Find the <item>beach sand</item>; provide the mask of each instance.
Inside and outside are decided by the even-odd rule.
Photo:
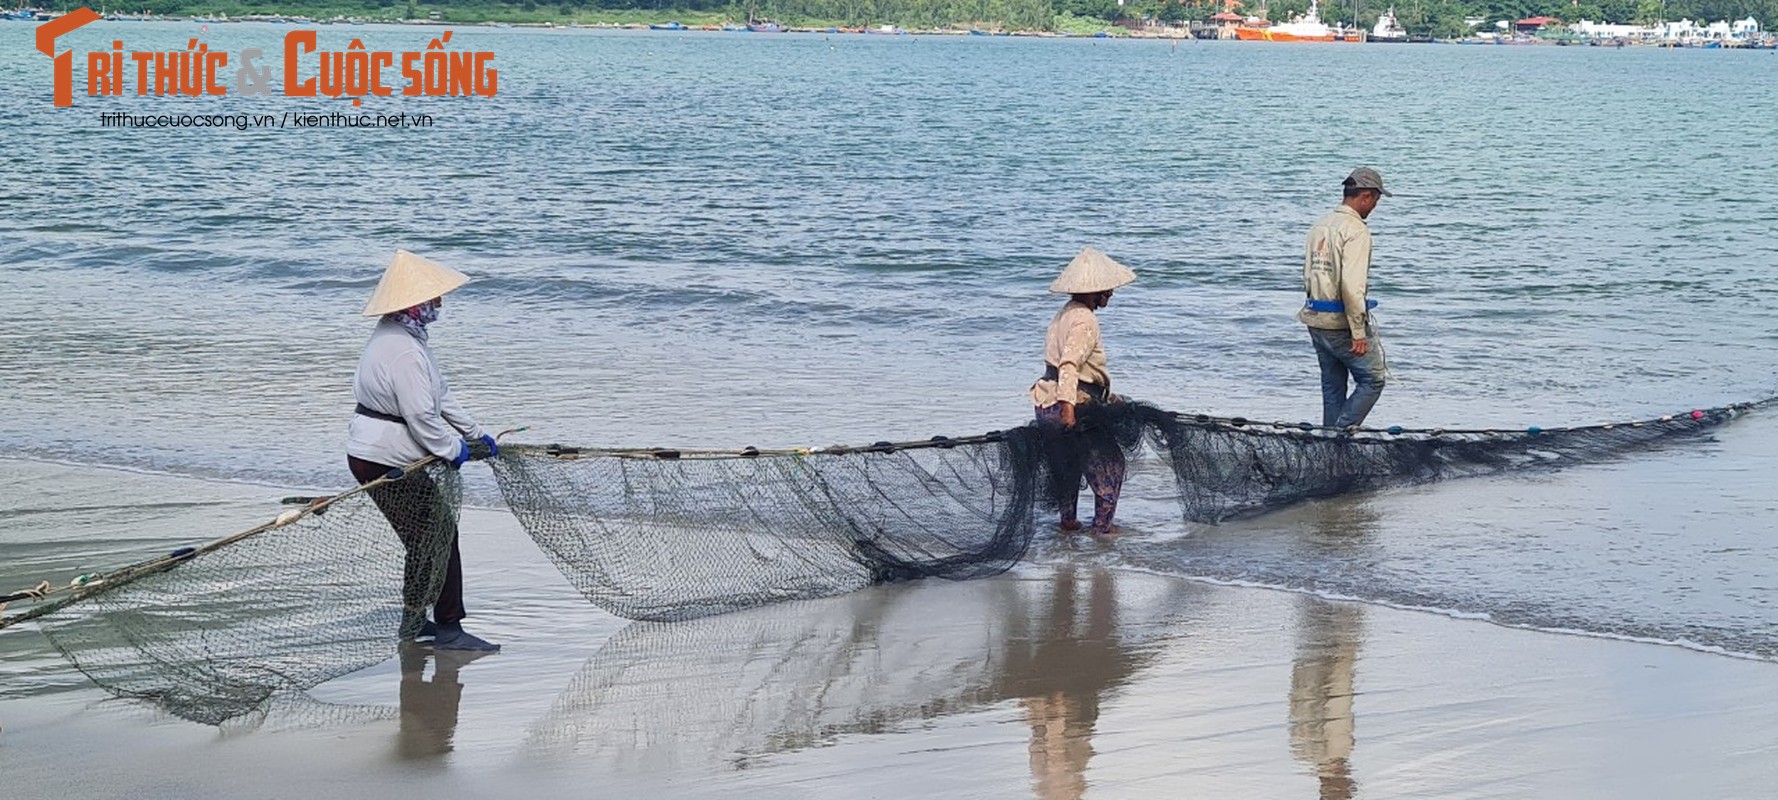
[[[181,721],[138,701],[115,700],[83,679],[30,627],[0,631],[0,796],[170,798],[808,797],[1727,798],[1771,797],[1778,782],[1778,665],[1672,647],[1507,628],[1480,621],[1107,567],[1090,549],[972,583],[923,581],[675,624],[629,624],[583,602],[503,511],[466,511],[463,538],[472,629],[506,645],[504,653],[469,659],[417,649],[216,728]],[[277,514],[281,489],[0,459],[0,589],[122,562],[248,527]]]

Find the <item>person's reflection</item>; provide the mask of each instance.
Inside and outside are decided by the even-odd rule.
[[[1031,732],[1029,749],[1034,791],[1039,800],[1076,800],[1086,792],[1086,766],[1094,752],[1091,741],[1104,693],[1124,683],[1139,665],[1119,641],[1114,572],[1098,568],[1091,573],[1083,609],[1073,565],[1061,567],[1054,581],[1048,607],[1026,640],[1025,648],[1013,648],[1008,669],[1009,693],[1020,697]]]
[[[1297,652],[1293,665],[1290,698],[1290,735],[1293,753],[1313,769],[1318,777],[1320,800],[1352,800],[1358,787],[1351,775],[1350,761],[1355,742],[1354,700],[1356,667],[1365,607],[1355,603],[1334,602],[1307,595],[1299,599]],[[1370,535],[1377,519],[1363,504],[1337,500],[1323,504],[1314,523],[1313,544],[1330,557],[1337,557]]]
[[[1080,573],[1035,579],[1011,576],[977,581],[923,581],[886,585],[827,600],[776,604],[725,616],[672,623],[634,623],[603,645],[528,733],[523,750],[541,757],[596,760],[605,772],[672,770],[699,763],[739,769],[763,757],[832,744],[850,735],[898,732],[939,718],[1018,703],[1036,729],[1029,729],[1032,762],[1047,796],[1077,797],[1101,698],[1152,663],[1179,629],[1173,622],[1195,605],[1192,584],[1081,566]],[[1133,596],[1126,589],[1130,580],[1145,588]]]
[[[440,758],[452,750],[463,687],[457,676],[461,667],[494,651],[435,650],[425,645],[407,642],[402,644],[400,652],[401,679],[399,693],[400,711],[396,755],[399,760],[431,760]],[[425,668],[429,658],[436,663],[431,681],[425,680]]]

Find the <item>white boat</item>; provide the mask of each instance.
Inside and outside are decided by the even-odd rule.
[[[1380,15],[1370,34],[1369,40],[1379,42],[1407,42],[1409,38],[1407,30],[1400,24],[1393,11],[1393,6],[1387,11]]]

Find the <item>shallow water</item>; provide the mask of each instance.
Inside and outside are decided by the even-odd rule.
[[[599,794],[716,797],[928,796],[964,792],[973,797],[1192,796],[1399,798],[1758,796],[1774,777],[1771,665],[1664,648],[1527,633],[1415,613],[1072,563],[969,582],[921,581],[673,624],[623,623],[581,605],[551,605],[565,589],[539,559],[518,554],[504,565],[471,561],[469,580],[481,596],[512,591],[511,601],[474,618],[479,628],[509,644],[500,654],[475,659],[415,650],[215,729],[173,721],[145,704],[105,700],[93,689],[16,691],[20,679],[0,679],[0,767],[11,786],[126,797],[381,797],[418,790],[436,797]],[[465,546],[480,552],[524,537],[491,511]]]
[[[1762,194],[1778,174],[1766,112],[1778,99],[1770,53],[1567,48],[1283,48],[1221,43],[615,33],[462,29],[463,41],[499,53],[502,94],[491,102],[374,101],[439,117],[432,131],[131,131],[98,127],[99,109],[332,110],[327,103],[82,98],[74,110],[51,109],[27,25],[0,26],[0,260],[1,432],[12,454],[269,484],[338,487],[349,378],[368,325],[356,313],[395,246],[408,247],[472,274],[433,333],[460,396],[490,427],[531,426],[519,439],[605,445],[813,445],[975,432],[1020,423],[1054,300],[1042,288],[1079,245],[1098,244],[1142,274],[1102,316],[1120,391],[1164,406],[1282,420],[1313,417],[1318,401],[1313,359],[1293,313],[1302,234],[1353,163],[1377,165],[1398,193],[1376,212],[1375,292],[1396,375],[1371,421],[1382,424],[1545,426],[1647,416],[1773,394],[1778,338],[1771,327],[1774,208]],[[1775,419],[1754,416],[1697,441],[1553,476],[1491,478],[1346,499],[1221,527],[1184,526],[1139,491],[1124,512],[1132,533],[1109,552],[1048,548],[1043,559],[1102,559],[1165,572],[1768,657],[1778,654],[1778,610],[1772,599]],[[15,515],[0,519],[8,573],[107,561],[119,551]],[[192,24],[98,24],[74,34],[76,46],[182,47]],[[205,34],[215,47],[269,46],[283,28],[220,24]],[[353,27],[372,48],[418,48],[431,30]],[[187,533],[204,539],[260,521],[245,513]]]

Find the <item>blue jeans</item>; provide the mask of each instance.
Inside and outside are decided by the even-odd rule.
[[[1381,350],[1373,340],[1366,355],[1358,356],[1352,353],[1352,337],[1347,330],[1322,329],[1310,327],[1309,332],[1320,366],[1323,401],[1323,426],[1342,428],[1362,424],[1379,398],[1384,387],[1385,367]],[[1348,396],[1348,376],[1356,385]]]

